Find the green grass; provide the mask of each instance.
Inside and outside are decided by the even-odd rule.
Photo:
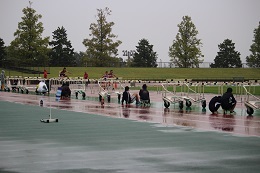
[[[97,79],[101,77],[106,71],[113,69],[114,73],[117,77],[121,77],[124,79],[149,80],[155,80],[178,79],[188,79],[208,81],[221,80],[233,80],[234,77],[242,77],[246,80],[260,80],[260,68],[123,68],[101,67],[67,67],[67,70],[70,72],[69,77],[83,77],[84,72],[87,71],[90,79]],[[35,76],[39,76],[43,77],[43,74],[28,74],[12,71],[6,70],[6,76],[21,76],[26,77]],[[54,77],[58,77],[59,72],[64,67],[50,67],[50,74],[47,76],[50,78]]]
[[[71,77],[83,77],[84,72],[87,71],[90,79],[98,79],[107,71],[113,70],[115,75],[124,79],[129,80],[141,80],[154,81],[152,80],[164,81],[167,79],[171,79],[175,80],[182,79],[189,79],[205,81],[217,81],[226,80],[233,81],[233,77],[242,77],[246,80],[260,80],[260,68],[198,68],[123,68],[101,67],[67,67],[67,70],[72,74],[67,74]],[[5,69],[7,76],[11,76],[36,77],[40,76],[43,77],[43,73],[39,74],[27,74],[14,71],[10,71]],[[54,77],[58,77],[59,72],[64,67],[50,67],[50,74],[47,76],[50,78]],[[220,89],[216,86],[205,86],[205,93],[213,93],[218,94]],[[251,89],[252,94],[260,95],[260,85]],[[149,90],[157,90],[157,87],[149,86],[148,82]],[[237,89],[236,87],[233,87],[233,91],[236,93]],[[227,86],[224,86],[223,90],[225,91]],[[181,90],[177,87],[177,92]],[[141,89],[136,87],[135,89]],[[169,90],[173,90],[170,87]]]

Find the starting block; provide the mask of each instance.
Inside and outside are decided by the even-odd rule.
[[[9,92],[10,92],[11,89],[7,86],[5,86],[4,89],[5,93],[6,91]]]
[[[141,106],[146,107],[150,107],[151,105],[149,100],[141,100],[140,103]]]
[[[86,95],[86,93],[82,90],[75,90],[75,94],[76,98],[78,98],[78,94],[81,94],[83,99],[85,99]]]
[[[24,93],[28,94],[29,92],[29,91],[26,87],[22,86],[17,86],[16,88],[18,93],[20,90],[22,94]]]

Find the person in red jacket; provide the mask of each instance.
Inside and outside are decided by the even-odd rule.
[[[44,69],[43,75],[44,79],[47,79],[47,76],[48,74],[46,69]]]
[[[88,79],[88,73],[85,71],[84,75],[84,79]]]

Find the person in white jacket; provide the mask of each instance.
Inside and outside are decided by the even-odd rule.
[[[48,89],[47,85],[46,85],[44,80],[40,81],[41,82],[37,85],[36,89],[36,93],[40,93],[44,94],[49,91],[48,90]]]

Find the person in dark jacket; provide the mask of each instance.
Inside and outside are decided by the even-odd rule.
[[[71,91],[69,87],[69,82],[65,82],[67,83],[63,83],[62,87],[61,98],[70,98],[71,94]]]
[[[139,105],[139,98],[137,94],[135,94],[131,95],[129,91],[129,87],[127,86],[126,85],[125,90],[123,93],[122,100],[121,102],[123,106],[124,102],[126,103],[126,105],[133,103],[135,100],[137,105],[138,103]]]
[[[147,89],[147,85],[145,84],[144,83],[141,90],[140,88],[139,94],[141,103],[142,102],[150,103],[150,99],[149,92]]]
[[[215,114],[219,113],[217,112],[219,108],[221,105],[221,96],[217,96],[213,97],[210,101],[208,107],[209,105],[209,110],[213,113],[211,114]]]
[[[232,93],[232,88],[228,88],[226,93],[224,93],[221,99],[221,106],[224,111],[224,113],[225,115],[227,111],[230,111],[230,113],[233,113],[237,102]]]

